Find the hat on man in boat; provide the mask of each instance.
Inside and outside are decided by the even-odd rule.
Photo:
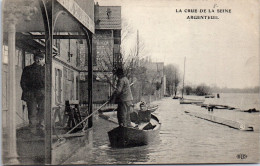
[[[114,68],[113,73],[116,75],[124,75],[124,71],[123,68],[120,67],[115,69]]]

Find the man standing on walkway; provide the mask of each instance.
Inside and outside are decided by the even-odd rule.
[[[132,93],[130,87],[129,81],[126,76],[125,76],[122,68],[117,68],[115,72],[114,73],[118,78],[116,89],[113,94],[111,98],[115,98],[115,101],[117,105],[118,103],[117,115],[119,126],[122,126],[127,127],[131,126],[130,117],[130,108],[132,104],[133,98]]]
[[[44,54],[39,52],[35,54],[34,55],[34,63],[30,65],[25,67],[22,74],[20,84],[23,91],[22,96],[22,100],[26,101],[28,112],[28,116],[30,128],[32,133],[35,134],[37,133],[37,129],[42,129],[44,120],[44,115],[45,87],[45,73],[44,58]]]

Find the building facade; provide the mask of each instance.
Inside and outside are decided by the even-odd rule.
[[[2,71],[2,104],[3,150],[3,162],[6,164],[18,164],[17,158],[23,162],[24,158],[33,160],[32,156],[28,157],[30,149],[39,148],[38,151],[30,155],[35,155],[39,152],[45,158],[38,162],[49,164],[56,164],[61,162],[60,158],[66,159],[66,155],[57,156],[59,153],[53,153],[52,141],[52,126],[57,120],[61,121],[62,116],[56,118],[56,108],[59,108],[61,115],[65,109],[65,101],[80,100],[80,93],[85,93],[92,97],[92,89],[84,89],[84,91],[79,91],[81,84],[81,73],[86,72],[86,67],[89,74],[88,83],[91,88],[92,72],[92,48],[92,37],[95,31],[94,18],[94,0],[56,0],[50,1],[44,0],[40,1],[28,0],[7,0],[4,4],[3,20]],[[28,111],[26,103],[21,99],[22,93],[20,82],[23,68],[33,63],[33,54],[39,52],[45,53],[45,109],[44,113],[45,121],[45,126],[43,139],[43,146],[39,146],[32,144],[25,149],[24,148],[25,143],[16,143],[21,141],[20,135],[16,135],[18,129],[23,129],[24,126],[28,126]],[[88,100],[89,106],[87,111],[92,111],[92,101]],[[36,164],[32,162],[26,164]],[[52,154],[56,157],[50,157]],[[19,137],[16,141],[16,136]],[[28,138],[30,140],[33,136]]]

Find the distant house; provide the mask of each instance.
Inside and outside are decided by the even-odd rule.
[[[156,98],[162,98],[165,94],[166,90],[164,70],[164,62],[152,62],[149,60],[145,60],[142,62],[145,67],[146,67],[148,75],[150,76],[149,81],[150,82],[154,84],[155,87],[156,85],[156,90],[154,96],[155,94]]]

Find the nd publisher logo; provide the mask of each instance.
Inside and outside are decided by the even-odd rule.
[[[236,158],[237,157],[239,159],[246,159],[247,157],[247,155],[245,154],[237,154]]]

